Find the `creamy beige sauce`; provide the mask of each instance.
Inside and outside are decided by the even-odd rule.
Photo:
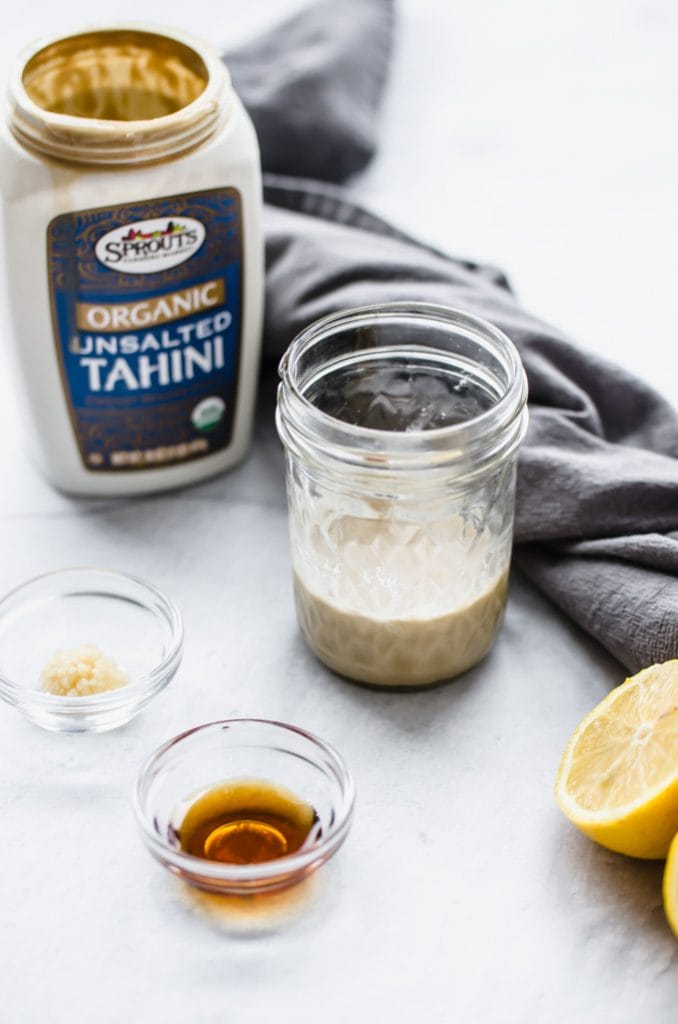
[[[330,515],[311,530],[311,545],[298,544],[295,571],[295,595],[299,625],[315,655],[336,672],[356,680],[382,686],[420,686],[450,678],[470,668],[488,652],[500,624],[507,594],[510,535],[498,540],[484,530],[477,532],[459,516],[450,516],[425,525],[386,518],[372,519]]]
[[[432,618],[379,619],[338,608],[314,594],[295,576],[295,598],[299,624],[310,647],[323,662],[340,674],[359,681],[384,686],[412,686],[429,684],[456,676],[475,664],[487,654],[500,624],[506,600],[508,576],[504,574],[485,593],[468,605]]]

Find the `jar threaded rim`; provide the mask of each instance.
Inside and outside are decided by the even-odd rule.
[[[328,460],[370,472],[396,471],[475,475],[508,458],[517,450],[527,427],[527,381],[518,352],[508,336],[488,321],[458,309],[422,302],[393,302],[341,311],[316,321],[295,338],[280,362],[277,417],[278,432],[287,448],[306,459],[320,463]],[[302,366],[314,347],[342,332],[383,325],[390,320],[406,322],[413,329],[434,325],[446,332],[471,339],[499,359],[506,370],[500,396],[487,410],[453,425],[416,431],[380,430],[339,420],[318,408],[306,397]]]
[[[229,115],[233,99],[229,73],[215,50],[186,33],[150,24],[125,23],[104,28],[91,28],[38,41],[19,55],[9,79],[9,127],[16,140],[25,148],[51,158],[72,163],[100,166],[134,166],[172,158],[202,144]],[[153,41],[174,49],[177,60],[185,59],[200,70],[205,87],[190,101],[167,114],[139,119],[115,119],[61,112],[45,108],[36,101],[25,79],[27,69],[44,54],[57,53],[62,47],[64,65],[70,51],[77,53],[78,45],[110,44],[114,40],[134,40],[152,49]]]

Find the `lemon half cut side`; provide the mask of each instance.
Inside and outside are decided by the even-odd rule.
[[[570,821],[593,840],[616,852],[647,859],[664,858],[678,829],[678,663],[678,659],[645,668],[616,688],[585,717],[568,742],[558,770],[555,795],[559,807]]]

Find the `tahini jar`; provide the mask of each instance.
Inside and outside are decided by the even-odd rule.
[[[282,361],[278,403],[278,427],[286,448],[288,498],[295,595],[300,628],[313,651],[332,669],[354,680],[381,686],[420,686],[451,678],[473,666],[488,652],[503,618],[511,554],[517,452],[526,428],[526,379],[517,351],[507,337],[491,324],[460,311],[418,303],[393,303],[338,313],[314,324],[295,339]]]
[[[229,468],[245,455],[250,439],[260,345],[263,297],[263,258],[259,153],[253,127],[216,52],[181,32],[142,26],[121,26],[45,41],[22,55],[9,83],[9,118],[0,138],[0,184],[4,200],[4,239],[14,345],[29,412],[24,428],[47,477],[59,488],[79,494],[134,494],[188,484]]]

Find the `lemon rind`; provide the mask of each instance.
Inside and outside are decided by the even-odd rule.
[[[667,857],[662,883],[662,893],[664,910],[669,925],[674,934],[678,939],[678,891],[674,897],[674,894],[678,889],[678,885],[671,885],[674,879],[678,880],[678,833],[672,841]]]

